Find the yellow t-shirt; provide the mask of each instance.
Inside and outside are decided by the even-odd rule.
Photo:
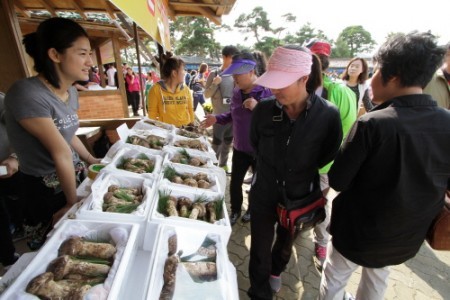
[[[165,89],[163,80],[151,86],[148,96],[148,110],[149,118],[172,124],[178,127],[180,126],[189,124],[194,122],[193,101],[191,91],[183,84],[179,85],[173,93]]]

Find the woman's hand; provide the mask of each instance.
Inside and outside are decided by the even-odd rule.
[[[258,101],[256,100],[252,97],[253,98],[249,98],[244,101],[242,105],[245,108],[249,109],[251,112],[258,103]]]
[[[57,223],[66,213],[69,209],[70,210],[73,205],[68,203],[66,205],[56,212],[53,216],[53,225]]]
[[[8,178],[15,174],[18,171],[19,163],[17,159],[11,156],[1,162],[0,165],[5,166],[6,166],[7,170],[7,174],[5,175],[0,176],[0,178]]]
[[[200,128],[203,129],[207,128],[211,126],[217,122],[216,116],[212,114],[208,114],[204,117],[206,118],[200,123]]]

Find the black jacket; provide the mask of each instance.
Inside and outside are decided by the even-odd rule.
[[[274,99],[260,102],[253,110],[250,136],[252,144],[256,152],[257,162],[256,180],[251,190],[252,210],[276,211],[277,201],[280,201],[279,186],[284,185],[287,197],[293,200],[305,197],[311,193],[320,190],[318,169],[333,160],[342,140],[342,133],[340,117],[336,106],[320,97],[313,94],[308,102],[307,107],[293,123]]]
[[[450,112],[438,107],[429,95],[420,94],[399,97],[381,105],[362,117],[355,123],[337,156],[329,173],[330,186],[341,192],[333,202],[331,221],[331,230],[333,245],[344,257],[364,267],[375,268],[399,264],[415,256],[423,242],[430,223],[443,206],[445,192],[448,187],[450,175]]]

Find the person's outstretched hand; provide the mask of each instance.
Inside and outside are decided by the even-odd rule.
[[[208,114],[204,117],[206,118],[200,123],[200,128],[203,129],[207,128],[211,126],[217,122],[216,116],[212,114]]]

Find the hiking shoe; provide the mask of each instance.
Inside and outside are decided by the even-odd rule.
[[[281,277],[279,276],[270,275],[269,282],[273,293],[278,293],[280,291],[281,287]]]
[[[230,223],[232,227],[235,223],[236,223],[240,216],[240,213],[236,212],[232,212],[232,214],[230,216]]]
[[[243,216],[242,215],[241,221],[244,223],[248,223],[250,221],[251,217],[250,212],[247,210]]]
[[[319,272],[322,272],[324,262],[326,257],[327,247],[321,246],[319,244],[315,244],[315,251],[314,262],[316,267]]]

